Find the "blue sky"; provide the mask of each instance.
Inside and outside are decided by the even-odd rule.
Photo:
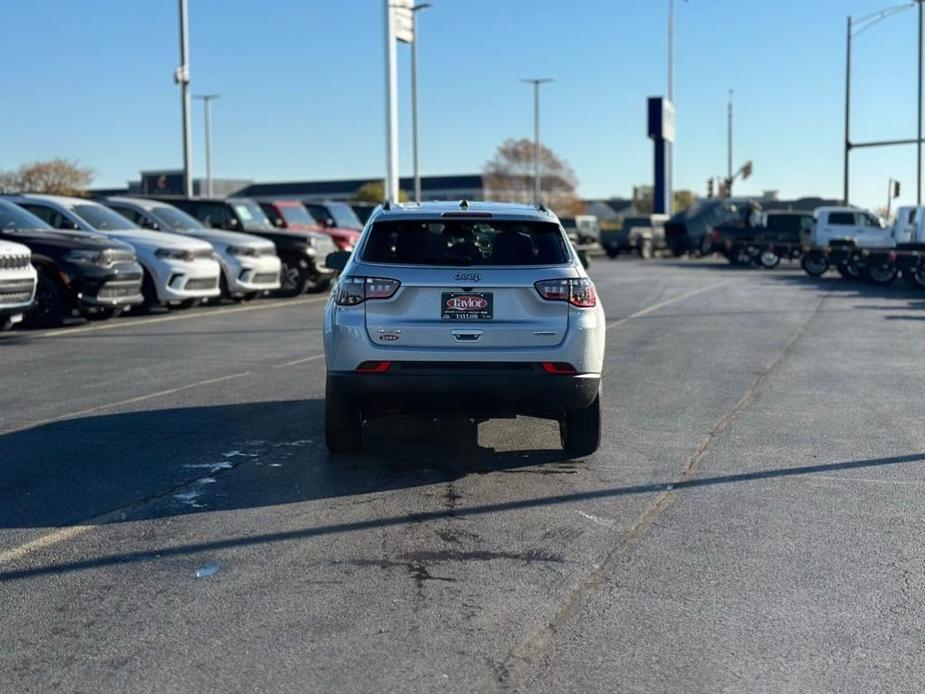
[[[517,80],[527,75],[557,78],[543,93],[543,140],[574,167],[584,196],[624,195],[651,178],[651,143],[645,138],[644,97],[665,91],[667,0],[436,0],[421,20],[421,159],[423,174],[478,172],[502,139],[532,135],[531,89]],[[374,0],[190,0],[192,92],[222,92],[214,108],[214,175],[270,180],[373,176],[384,169],[382,1]],[[707,177],[725,172],[725,98],[730,87],[736,92],[736,160],[753,159],[756,175],[737,189],[744,194],[777,188],[786,196],[809,194],[840,196],[845,16],[860,16],[895,3],[889,0],[677,0],[676,97],[679,142],[676,151],[676,186],[703,192]],[[168,0],[33,0],[5,6],[0,77],[6,98],[0,113],[0,169],[55,155],[78,159],[98,172],[97,185],[121,185],[140,170],[180,166],[179,94],[171,76],[178,61],[176,1]],[[854,139],[915,137],[915,13],[911,11],[884,22],[857,38],[855,57]],[[903,200],[914,202],[915,148],[856,151],[853,157],[852,201],[871,206],[884,205],[889,176],[903,181]],[[410,132],[407,46],[400,46],[401,170],[410,174]],[[194,167],[203,174],[201,105],[194,103]]]

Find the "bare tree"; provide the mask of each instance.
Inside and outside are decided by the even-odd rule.
[[[498,148],[494,156],[483,168],[483,178],[487,197],[493,200],[528,203],[533,201],[534,157],[534,142],[530,139],[506,139]],[[577,178],[569,165],[551,150],[540,144],[540,173],[543,202],[555,210],[570,211],[576,199]]]
[[[78,162],[57,158],[52,160],[25,164],[14,171],[0,172],[0,191],[7,193],[40,193],[66,195],[84,195],[92,182],[95,175],[92,169],[81,167]]]

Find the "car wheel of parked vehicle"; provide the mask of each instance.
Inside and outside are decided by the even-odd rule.
[[[362,421],[360,411],[352,402],[336,391],[329,379],[326,386],[325,407],[325,440],[327,447],[332,454],[345,454],[358,452],[362,445]]]
[[[281,288],[276,291],[277,296],[287,298],[297,296],[306,292],[311,282],[307,264],[303,259],[290,256],[281,256]]]
[[[897,268],[891,263],[886,262],[882,263],[876,263],[868,266],[864,272],[864,277],[875,284],[882,285],[889,285],[894,281],[897,275]]]
[[[645,259],[652,259],[654,255],[654,245],[651,239],[643,239],[639,247],[638,253],[640,258]]]
[[[562,446],[565,452],[576,457],[582,457],[590,455],[599,448],[601,436],[601,400],[599,392],[592,403],[587,408],[569,411],[564,420],[560,421],[560,437]]]
[[[912,270],[902,270],[902,280],[909,287],[917,289],[925,289],[925,269],[919,268]]]
[[[762,267],[768,269],[772,269],[778,266],[780,262],[780,256],[770,251],[764,251],[759,256],[759,262]]]
[[[24,314],[24,327],[35,328],[42,328],[59,327],[63,322],[66,310],[61,290],[56,280],[46,270],[39,270],[34,303],[31,309]]]
[[[801,261],[801,266],[807,274],[813,277],[819,277],[829,270],[829,262],[824,253],[812,251],[802,256]]]
[[[614,248],[607,248],[606,251],[607,256],[612,259],[616,258],[619,254],[619,250]]]
[[[839,263],[836,267],[837,270],[842,277],[846,279],[856,280],[861,278],[862,274],[861,268],[857,264],[850,262],[846,263]]]

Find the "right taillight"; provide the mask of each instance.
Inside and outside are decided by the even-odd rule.
[[[337,305],[346,306],[355,306],[367,300],[391,298],[402,284],[397,280],[385,278],[351,276],[340,278],[337,283],[334,295],[334,300]]]
[[[583,278],[579,279],[564,279],[537,281],[534,286],[543,299],[551,301],[566,301],[577,307],[588,308],[596,306],[596,293],[593,283],[590,279]]]

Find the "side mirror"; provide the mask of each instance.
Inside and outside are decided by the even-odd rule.
[[[326,255],[325,264],[329,269],[341,272],[346,266],[352,253],[348,251],[337,251]]]

